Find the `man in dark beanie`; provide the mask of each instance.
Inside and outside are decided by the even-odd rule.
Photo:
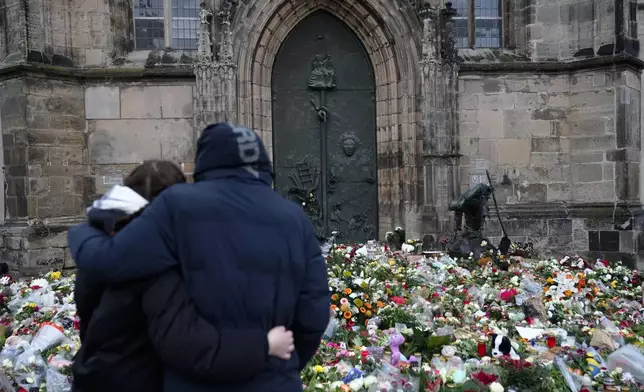
[[[314,354],[329,320],[329,291],[325,264],[313,226],[301,207],[285,199],[272,189],[272,166],[265,148],[259,137],[251,129],[225,124],[215,124],[206,128],[198,140],[193,184],[180,184],[167,189],[151,203],[141,215],[115,236],[110,237],[86,224],[79,225],[69,230],[68,241],[72,256],[80,268],[97,272],[114,283],[149,277],[174,267],[180,267],[190,295],[201,315],[218,328],[237,329],[261,328],[268,332],[274,326],[284,325],[294,332],[296,352],[286,361],[271,357],[262,373],[251,380],[223,382],[213,384],[188,378],[169,369],[165,373],[164,392],[208,391],[281,392],[302,391],[299,373]]]

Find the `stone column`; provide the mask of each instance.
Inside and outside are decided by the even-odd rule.
[[[423,229],[426,234],[438,235],[450,232],[453,228],[453,221],[448,210],[448,205],[459,193],[458,167],[459,163],[458,112],[458,75],[459,63],[455,46],[453,17],[456,12],[448,2],[445,9],[438,10],[426,4],[420,12],[423,24],[423,57],[421,61],[422,79],[424,146],[425,211],[423,219]]]
[[[224,2],[217,14],[219,21],[219,26],[215,29],[218,33],[218,42],[212,42],[213,30],[211,24],[214,18],[213,13],[204,2],[201,3],[200,20],[200,30],[198,34],[198,54],[194,69],[196,80],[196,91],[195,124],[196,138],[200,134],[201,130],[209,124],[219,122],[235,121],[234,105],[236,93],[235,85],[236,73],[236,67],[233,61],[233,52],[231,22],[234,3],[229,0]],[[213,48],[217,48],[217,53],[213,55]]]

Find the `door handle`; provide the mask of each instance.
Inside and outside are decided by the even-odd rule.
[[[326,123],[329,116],[329,112],[327,108],[324,106],[318,106],[312,99],[310,102],[312,105],[315,111],[317,112],[318,118],[322,123]]]

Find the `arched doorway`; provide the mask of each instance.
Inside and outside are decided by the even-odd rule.
[[[272,70],[272,103],[273,155],[276,174],[276,189],[296,201],[304,204],[315,225],[320,237],[328,236],[337,230],[342,241],[361,241],[376,238],[378,225],[378,209],[375,82],[373,68],[365,49],[353,32],[341,21],[325,11],[317,11],[307,17],[294,27],[280,47]]]

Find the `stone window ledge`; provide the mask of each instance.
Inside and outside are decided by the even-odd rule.
[[[637,71],[644,69],[644,60],[630,54],[620,54],[588,57],[571,60],[551,61],[532,61],[526,57],[509,50],[477,49],[461,49],[458,56],[462,61],[460,65],[460,73],[475,72],[496,72],[501,73],[524,72],[568,72],[587,69],[615,66],[624,66],[632,68]]]
[[[80,68],[64,67],[38,63],[29,63],[23,62],[17,63],[0,65],[0,78],[5,79],[18,77],[26,75],[36,75],[62,79],[83,80],[135,80],[139,81],[149,79],[163,79],[167,80],[169,78],[194,80],[195,77],[192,65],[176,66],[165,66],[149,67],[141,66],[98,68]]]

